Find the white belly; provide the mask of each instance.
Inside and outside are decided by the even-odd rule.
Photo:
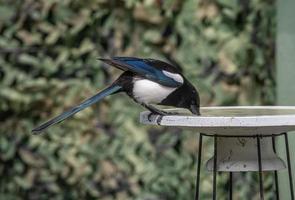
[[[141,102],[147,104],[155,104],[159,103],[163,100],[172,92],[177,88],[174,88],[163,86],[155,82],[145,79],[134,80],[133,94],[135,99],[139,102]]]

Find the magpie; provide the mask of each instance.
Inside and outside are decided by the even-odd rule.
[[[58,123],[66,119],[89,106],[99,101],[105,97],[116,93],[123,92],[127,94],[132,99],[147,109],[153,114],[157,114],[162,116],[166,115],[173,114],[155,107],[152,105],[158,105],[171,106],[179,108],[184,108],[189,110],[196,115],[200,115],[199,109],[200,101],[198,92],[190,82],[181,74],[180,70],[165,62],[153,59],[144,59],[132,57],[114,57],[110,59],[99,58],[102,62],[106,63],[123,71],[123,73],[112,84],[88,99],[87,99],[78,105],[50,120],[33,129],[32,133],[39,133],[50,126]]]

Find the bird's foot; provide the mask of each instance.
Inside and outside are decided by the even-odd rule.
[[[150,122],[152,121],[152,116],[157,115],[158,116],[156,120],[156,121],[159,126],[161,122],[164,115],[167,115],[165,114],[160,114],[151,112],[148,116],[149,117],[147,117]]]
[[[163,115],[159,115],[159,117],[157,119],[157,124],[160,125],[161,125],[161,120],[162,122]]]
[[[162,113],[158,113],[150,112],[152,113],[148,114],[148,117],[147,117],[150,122],[152,121],[152,117],[156,115],[163,116],[167,114]]]
[[[162,120],[163,116],[170,115],[177,115],[177,113],[175,112],[171,112],[161,111],[156,113],[155,112],[151,112],[148,116],[148,120],[151,121],[152,121],[152,118],[150,118],[154,115],[158,115],[157,122],[157,123],[159,126]]]
[[[151,121],[151,118],[154,114],[155,116],[155,114],[151,112],[152,113],[148,114],[147,119],[148,117],[148,121]]]

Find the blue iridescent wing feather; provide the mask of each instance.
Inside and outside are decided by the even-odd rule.
[[[171,66],[167,67],[168,66],[166,63],[154,60],[136,58],[132,57],[114,57],[111,59],[100,59],[100,60],[118,68],[125,71],[127,70],[135,73],[148,79],[158,83],[164,86],[171,87],[178,87],[182,85],[182,83],[175,81],[173,78],[169,77],[162,72],[165,71],[172,71],[173,73],[177,73],[175,69]],[[166,64],[165,67],[161,67],[161,63]],[[156,67],[154,62],[159,62]]]

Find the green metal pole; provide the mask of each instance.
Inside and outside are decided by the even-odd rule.
[[[295,105],[295,10],[294,12],[295,4],[295,0],[278,0],[277,5],[277,46],[277,99],[278,105]],[[290,193],[289,180],[287,170],[279,171],[279,179],[280,199],[291,199]],[[293,172],[295,171],[295,133],[289,134],[290,155]],[[286,151],[283,138],[279,139],[279,151],[282,158],[286,159]]]

